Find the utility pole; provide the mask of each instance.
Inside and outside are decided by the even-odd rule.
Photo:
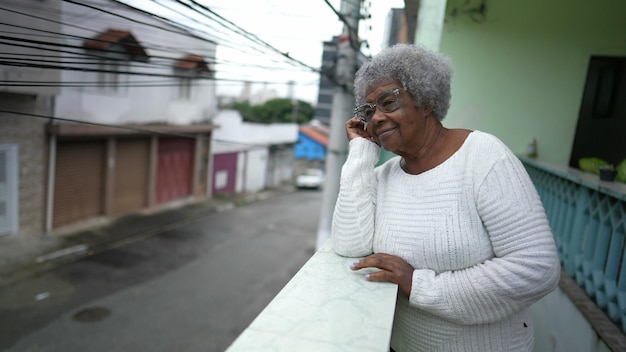
[[[326,181],[324,187],[316,245],[317,250],[330,238],[332,217],[338,193],[341,168],[346,159],[348,147],[345,126],[346,121],[353,116],[354,102],[354,96],[352,90],[357,63],[357,56],[359,51],[358,24],[360,13],[361,0],[342,0],[339,12],[345,21],[342,33],[339,39],[335,77],[336,85],[334,89],[330,123],[330,136],[326,159]]]

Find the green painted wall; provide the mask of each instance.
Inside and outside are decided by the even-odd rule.
[[[537,139],[539,159],[560,164],[568,164],[590,55],[607,55],[626,56],[626,2],[611,0],[581,1],[553,0],[549,1],[533,0],[487,0],[485,21],[474,21],[467,14],[449,15],[451,9],[458,7],[461,11],[467,0],[448,0],[447,12],[439,50],[452,58],[455,71],[452,86],[452,106],[443,124],[450,128],[461,127],[493,133],[501,139],[516,153],[524,153],[528,144],[533,138]]]

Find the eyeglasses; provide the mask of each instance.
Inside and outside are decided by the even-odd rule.
[[[399,87],[394,89],[390,90],[383,93],[378,97],[374,103],[366,103],[358,106],[354,109],[354,113],[365,125],[364,129],[370,122],[375,113],[377,107],[379,109],[383,112],[388,113],[393,112],[397,110],[401,107],[400,100],[400,91]]]

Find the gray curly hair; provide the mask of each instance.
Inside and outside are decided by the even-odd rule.
[[[440,121],[445,117],[450,105],[451,94],[450,85],[453,71],[450,59],[442,54],[429,50],[422,45],[397,44],[383,50],[360,67],[356,74],[354,84],[354,92],[357,105],[365,103],[366,92],[370,88],[375,86],[383,81],[391,79],[400,81],[404,89],[410,93],[418,107],[424,104],[433,105],[433,116]]]

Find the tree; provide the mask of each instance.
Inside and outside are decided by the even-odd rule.
[[[236,110],[240,113],[243,118],[244,121],[255,121],[255,116],[254,107],[250,105],[247,101],[243,102],[236,102],[229,104],[224,107]]]
[[[245,121],[259,123],[285,123],[294,122],[299,124],[303,124],[309,122],[313,118],[314,110],[313,106],[307,102],[301,100],[297,100],[295,106],[290,99],[282,98],[268,100],[268,101],[261,105],[251,105],[247,102],[230,104],[229,108],[239,111]]]

